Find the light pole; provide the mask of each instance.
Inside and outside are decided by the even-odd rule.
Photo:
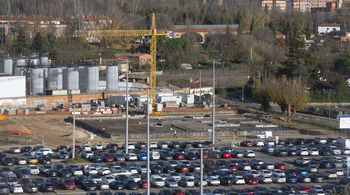
[[[128,91],[128,79],[129,65],[129,61],[127,61],[126,79],[126,128],[125,143],[125,153],[128,154],[128,109],[129,105],[128,107],[129,102]]]
[[[215,147],[215,60],[213,60],[213,88],[212,103],[212,143]]]
[[[147,90],[147,195],[150,195],[150,127],[149,122],[150,124],[149,117],[149,90]]]
[[[73,140],[72,151],[73,149],[72,154],[72,159],[75,159],[75,105],[73,105]]]
[[[200,165],[201,163],[200,172],[200,195],[203,195],[203,167],[204,169],[203,162],[203,148],[201,148],[200,151],[201,158],[200,159]]]

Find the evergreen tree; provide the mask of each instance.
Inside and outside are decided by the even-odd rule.
[[[265,4],[264,11],[265,15],[269,15],[269,10],[267,4]]]
[[[49,32],[51,33],[46,34],[45,38],[47,39],[47,43],[48,47],[47,46],[48,55],[51,59],[55,59],[57,56],[57,55],[59,48],[59,43],[56,37],[53,33]]]
[[[33,40],[31,47],[31,49],[35,52],[39,53],[39,55],[42,55],[46,53],[47,51],[47,47],[48,45],[46,37],[42,37],[41,34],[42,33],[37,32],[35,38]]]
[[[319,32],[318,31],[318,25],[316,20],[313,25],[313,32],[315,35],[315,37],[318,36]]]
[[[250,28],[250,33],[251,33],[255,30],[255,26],[254,25],[255,21],[253,17]]]
[[[310,22],[308,22],[306,32],[306,39],[309,40],[311,39],[311,33]]]
[[[26,55],[27,53],[28,46],[27,44],[27,40],[24,29],[23,28],[19,28],[17,38],[14,45],[15,47],[15,53],[18,54]]]
[[[283,68],[280,69],[279,73],[283,75],[287,75],[287,77],[291,78],[298,77],[307,79],[308,78],[313,77],[317,77],[317,75],[316,58],[314,57],[305,50],[305,41],[300,37],[299,36],[297,32],[294,32],[290,39],[289,48],[289,50],[287,54],[286,53],[287,58],[283,63]]]

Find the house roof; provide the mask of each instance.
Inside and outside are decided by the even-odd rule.
[[[225,24],[216,24],[214,25],[175,25],[175,29],[187,29],[185,30],[190,29],[218,29],[225,28],[226,30],[227,25]],[[232,24],[228,26],[231,28],[238,28],[239,25],[237,24]]]
[[[182,83],[174,82],[176,83],[172,83],[170,84],[181,88],[198,88],[203,87],[201,88],[206,87],[212,87],[212,85],[210,85],[203,83],[200,84],[199,82],[191,83]]]
[[[325,77],[326,79],[326,81],[321,81],[322,84],[326,86],[332,86],[332,83],[337,80],[337,79],[342,78],[345,80],[347,80],[350,76],[348,75],[342,75],[336,72],[328,72]]]
[[[322,23],[317,26],[328,27],[326,26],[330,27],[328,26],[333,27],[340,27],[341,25],[340,24],[332,23]]]

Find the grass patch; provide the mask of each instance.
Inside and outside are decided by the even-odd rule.
[[[75,159],[70,159],[70,158],[66,160],[66,164],[75,164],[84,163],[88,163],[88,161],[87,161],[80,156],[78,155],[76,155]]]

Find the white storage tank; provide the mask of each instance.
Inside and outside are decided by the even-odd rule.
[[[106,84],[106,90],[109,92],[119,91],[119,77],[118,66],[107,66]]]
[[[47,89],[50,90],[59,90],[63,89],[63,69],[59,67],[60,68],[49,68],[48,71],[48,76]]]
[[[64,70],[66,77],[66,84],[65,82],[66,89],[79,89],[79,68],[77,67],[70,67],[66,69],[65,68],[65,72]]]
[[[42,66],[49,66],[49,61],[48,57],[41,57],[40,60]]]
[[[26,66],[26,59],[17,59],[16,64],[17,68],[18,67]]]
[[[24,69],[26,68],[24,67],[15,67],[15,76],[25,75]]]
[[[30,59],[30,65],[32,66],[36,66],[40,65],[40,60],[38,59]]]
[[[40,68],[32,68],[31,71],[31,95],[34,96],[43,95],[44,93],[44,69]]]
[[[4,59],[0,61],[0,73],[3,73],[9,75],[13,75],[13,60],[11,59]]]
[[[84,92],[91,93],[95,93],[99,91],[99,70],[98,66],[93,66],[95,67],[80,67],[79,69],[80,79],[79,83],[80,82],[79,86],[81,91]]]

